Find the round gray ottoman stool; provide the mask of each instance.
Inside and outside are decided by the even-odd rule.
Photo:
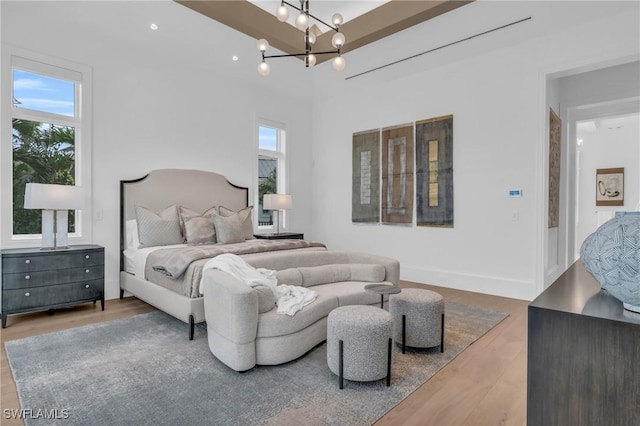
[[[387,378],[387,386],[390,386],[392,335],[392,318],[388,311],[372,306],[353,305],[340,307],[333,310],[328,314],[327,337],[327,362],[330,370],[339,377],[339,387],[343,390],[343,379],[355,381],[374,381]]]
[[[440,345],[440,352],[444,351],[444,299],[440,294],[426,289],[408,288],[403,290],[399,294],[391,296],[389,300],[389,311],[394,321],[394,340],[402,342],[402,353],[405,353],[405,346],[420,348],[428,348]]]

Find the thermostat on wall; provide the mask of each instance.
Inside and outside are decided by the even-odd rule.
[[[520,189],[509,189],[508,192],[509,197],[512,198],[518,198],[522,197],[522,190]]]

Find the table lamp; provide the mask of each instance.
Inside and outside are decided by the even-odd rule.
[[[277,213],[281,210],[290,209],[292,206],[292,199],[291,195],[287,194],[265,194],[263,197],[263,210],[273,210]],[[279,229],[279,225],[280,219],[278,213],[276,216],[276,224],[277,230],[276,235],[280,234]]]
[[[52,250],[68,248],[68,210],[77,210],[82,209],[84,202],[84,192],[82,187],[69,185],[26,183],[24,206],[25,209],[42,209],[42,250]]]

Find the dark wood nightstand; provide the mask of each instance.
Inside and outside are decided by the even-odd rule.
[[[304,239],[304,234],[302,233],[280,233],[278,234],[258,234],[254,235],[255,238],[260,239],[268,239],[272,240],[279,239],[300,239],[300,240]]]
[[[97,245],[74,245],[67,249],[51,250],[42,250],[38,248],[10,249],[0,250],[2,269],[1,287],[2,297],[2,328],[6,327],[7,314],[11,314],[48,309],[100,300],[102,310],[104,310],[104,248]]]

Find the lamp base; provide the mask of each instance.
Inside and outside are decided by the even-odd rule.
[[[68,249],[68,210],[42,210],[42,246],[41,250],[55,250]]]

